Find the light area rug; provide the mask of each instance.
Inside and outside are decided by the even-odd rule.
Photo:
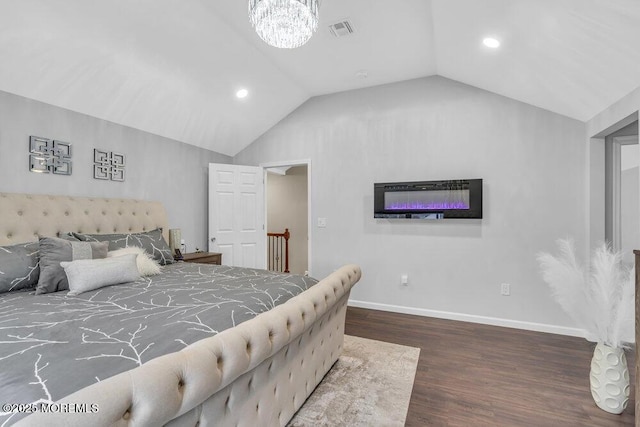
[[[416,372],[420,348],[410,347],[345,335],[343,353],[333,367],[289,423],[288,427],[327,426],[404,426]]]

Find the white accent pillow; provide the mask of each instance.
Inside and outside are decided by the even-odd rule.
[[[69,284],[69,291],[68,295],[73,296],[103,287],[123,283],[132,282],[140,278],[140,275],[136,263],[137,254],[128,254],[118,257],[100,259],[86,259],[60,263],[67,276]]]
[[[124,248],[108,252],[107,257],[115,257],[127,254],[137,254],[137,267],[141,276],[150,276],[159,274],[161,270],[159,263],[144,250],[143,248],[135,246]]]

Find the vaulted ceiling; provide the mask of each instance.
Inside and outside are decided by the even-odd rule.
[[[230,155],[234,155],[312,96],[438,74],[571,117],[586,121],[640,85],[640,0],[322,0],[319,30],[305,46],[292,50],[281,50],[265,45],[247,22],[247,0],[0,0],[0,90],[9,92]],[[348,37],[335,38],[327,25],[348,18],[356,32]],[[485,36],[495,36],[503,44],[494,51],[480,43]],[[250,96],[241,100],[234,95],[239,88],[247,88]]]

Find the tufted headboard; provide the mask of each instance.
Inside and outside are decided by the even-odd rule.
[[[168,223],[165,210],[162,204],[158,202],[136,200],[42,195],[14,193],[0,193],[0,245],[8,245],[38,240],[38,236],[56,236],[61,233],[71,232],[111,234],[148,231],[161,227],[166,241],[168,239]]]

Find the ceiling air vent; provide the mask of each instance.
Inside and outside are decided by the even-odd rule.
[[[346,19],[341,21],[340,21],[329,26],[330,32],[336,37],[341,37],[348,36],[354,33],[354,29],[352,24]]]

